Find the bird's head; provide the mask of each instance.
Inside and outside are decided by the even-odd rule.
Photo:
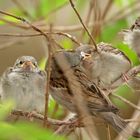
[[[76,50],[79,54],[82,60],[87,60],[91,58],[93,53],[96,51],[94,47],[93,49],[93,46],[89,45],[85,44],[87,45],[82,45],[77,48]]]
[[[23,57],[19,57],[16,61],[14,65],[15,72],[16,71],[21,71],[30,72],[34,72],[38,71],[39,68],[37,62],[35,58],[31,56],[21,56]]]

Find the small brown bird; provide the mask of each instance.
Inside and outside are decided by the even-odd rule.
[[[45,71],[40,70],[40,69],[35,58],[31,56],[22,56],[17,59],[13,67],[8,68],[3,74],[1,78],[0,85],[0,95],[2,96],[2,100],[6,100],[10,99],[14,101],[15,101],[15,109],[32,112],[32,111],[36,111],[40,113],[43,113],[44,111],[45,97],[46,83],[46,76]]]
[[[123,129],[128,136],[129,134],[128,128],[126,131],[125,130],[127,123],[117,114],[118,110],[104,94],[96,84],[91,80],[90,79],[86,73],[86,70],[80,65],[82,62],[84,58],[83,59],[81,52],[79,55],[79,51],[68,52],[64,51],[63,52],[59,52],[55,54],[52,58],[51,70],[50,81],[50,92],[53,98],[60,104],[64,106],[70,110],[72,112],[73,112],[77,113],[76,103],[73,97],[77,94],[76,92],[72,92],[70,85],[73,85],[73,91],[76,91],[77,86],[75,84],[75,80],[79,83],[82,93],[82,95],[85,101],[89,113],[94,116],[99,117],[103,119],[113,127],[118,133],[122,131]],[[72,70],[73,74],[76,78],[72,79],[70,84],[68,81],[68,77],[65,74]],[[60,64],[64,63],[63,62],[63,61],[65,59],[68,63],[68,66],[64,68]],[[140,137],[140,135],[138,132],[134,131],[132,135],[135,137]],[[129,130],[133,130],[130,127]],[[63,59],[64,58],[63,60],[62,57],[63,55]],[[73,78],[71,77],[69,77],[69,78]]]
[[[132,31],[138,29],[140,30],[140,17],[136,17],[138,18],[136,19],[134,24],[130,27],[130,31],[131,29]]]
[[[81,63],[85,70],[86,69],[88,74],[89,74],[92,79],[96,84],[98,86],[102,89],[114,89],[121,85],[124,81],[125,82],[123,78],[124,74],[131,68],[131,63],[129,59],[120,51],[119,50],[112,47],[112,45],[105,43],[102,42],[102,43],[97,44],[98,48],[98,52],[92,47],[94,46],[86,45],[82,45],[79,47],[78,47],[76,51],[80,53],[84,58]],[[120,79],[120,82],[115,82],[122,77],[122,82]]]
[[[128,44],[128,46],[134,50],[139,57],[140,57],[140,17],[138,17],[135,21],[135,23],[129,28],[131,29],[124,30],[120,33],[123,34],[124,38],[124,43],[127,44]]]

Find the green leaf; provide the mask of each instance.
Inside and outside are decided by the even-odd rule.
[[[22,140],[55,140],[53,139],[61,140],[65,140],[65,138],[61,136],[53,135],[53,133],[49,130],[44,129],[38,126],[39,125],[34,125],[29,123],[21,122],[17,122],[17,123],[13,125],[14,124],[9,124],[5,122],[0,122],[0,139],[3,140],[13,140],[17,139]]]
[[[56,101],[52,98],[50,98],[49,103],[49,109],[48,107],[49,116],[51,116],[54,110],[56,103]],[[58,118],[57,119],[63,115],[64,113],[63,108],[60,104],[58,107],[57,113],[56,111],[55,114],[54,118]]]
[[[124,0],[114,0],[114,3],[119,7],[123,7],[125,5],[131,4],[136,0],[126,0],[128,1]]]
[[[4,25],[6,23],[4,21],[0,21],[0,25]]]
[[[86,2],[85,0],[81,0],[77,1],[76,5],[76,9],[79,11],[80,9],[80,11],[84,9],[82,8],[85,8]]]
[[[6,101],[1,104],[0,105],[0,120],[5,120],[3,119],[7,117],[5,116],[9,116],[8,115],[14,107],[14,103],[11,101]]]
[[[125,19],[121,19],[123,20],[116,21],[115,23],[108,25],[105,26],[102,32],[101,37],[102,41],[107,42],[114,42],[112,41],[116,42],[115,38],[117,33],[122,29],[127,27],[127,23]]]
[[[43,57],[39,63],[39,66],[41,70],[45,70],[45,68],[47,60],[44,56],[44,59]]]
[[[73,44],[71,40],[67,39],[63,39],[60,43],[64,48],[64,49],[68,50],[73,49]]]
[[[26,136],[26,140],[27,140],[27,138],[30,140],[29,138],[32,138],[32,140],[43,140],[45,139],[52,140],[56,139],[60,140],[64,140],[64,138],[56,135],[52,135],[54,134],[49,130],[46,130],[36,125],[34,125],[29,123],[25,123],[19,122],[21,123],[17,123],[15,126],[22,132],[23,132],[23,135]]]
[[[3,140],[14,140],[15,136],[18,138],[19,132],[18,133],[16,127],[12,125],[5,122],[0,122],[0,139]]]
[[[139,59],[137,55],[132,49],[128,47],[128,45],[122,43],[118,43],[116,47],[117,48],[123,52],[129,59],[129,61],[130,59],[134,67],[135,66],[140,64],[140,63]]]
[[[3,18],[9,21],[17,23],[22,22],[12,17],[6,15],[4,16],[3,17]],[[4,21],[0,21],[0,25],[4,25],[6,23]]]
[[[67,0],[40,0],[40,4],[38,9],[37,12],[39,16],[43,16],[44,17],[51,11],[59,7],[67,2]]]
[[[8,13],[12,13],[12,14],[17,16],[18,18],[18,16],[21,17],[23,16],[23,14],[20,9],[16,8],[12,8],[10,9],[9,9]],[[17,19],[7,15],[3,15],[2,18],[12,22],[19,23],[22,21],[18,20]],[[6,23],[4,21],[0,21],[0,25],[4,25]]]
[[[121,6],[122,4],[122,0],[114,0],[114,2],[117,6]]]
[[[131,88],[126,85],[123,85],[118,88],[117,89],[114,94],[121,96],[129,100],[130,100],[133,95],[131,89]],[[129,106],[125,103],[119,99],[115,98],[114,96],[110,95],[110,97],[113,103],[117,105],[115,106],[118,106],[118,108],[123,109],[129,109]]]

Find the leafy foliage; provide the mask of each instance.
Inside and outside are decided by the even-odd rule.
[[[43,17],[47,16],[49,12],[50,12],[55,9],[61,6],[66,3],[67,3],[67,0],[41,0],[39,6],[38,10],[36,11],[38,16]]]
[[[54,135],[53,134],[50,130],[44,129],[40,127],[37,125],[25,122],[17,122],[16,124],[12,124],[5,121],[4,122],[4,118],[6,118],[7,114],[8,116],[10,112],[13,107],[13,103],[11,102],[6,102],[1,105],[0,106],[0,139],[3,140],[16,140],[14,139],[23,140],[55,140],[53,139],[61,140],[65,140],[65,138],[63,137],[58,136]]]

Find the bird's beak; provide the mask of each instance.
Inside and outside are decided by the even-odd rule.
[[[20,66],[25,70],[29,70],[29,71],[34,69],[35,67],[35,65],[30,61],[26,61]]]
[[[81,52],[81,56],[83,60],[85,60],[91,58],[91,54],[85,53],[86,52]]]
[[[92,58],[92,54],[90,53],[81,52],[82,62],[82,66],[86,69],[91,70],[92,66],[94,65],[93,62]]]

